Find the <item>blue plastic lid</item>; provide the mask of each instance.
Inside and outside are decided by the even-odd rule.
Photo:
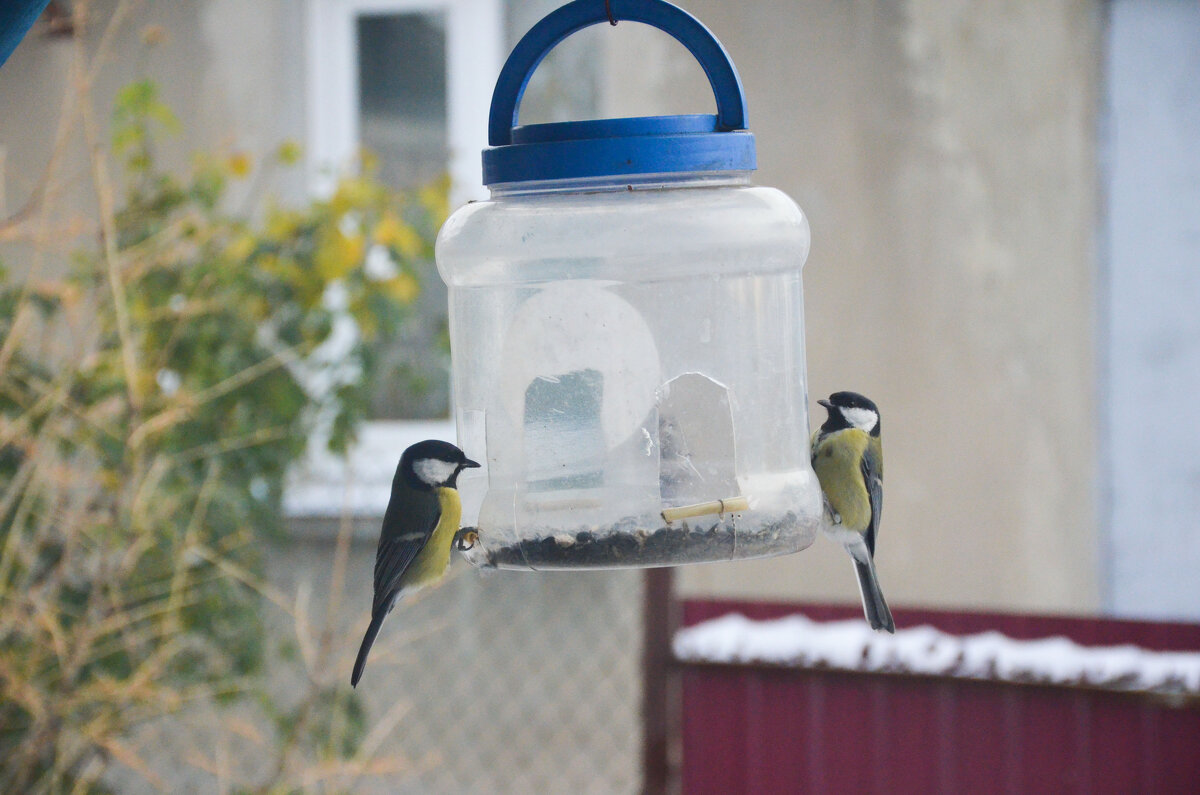
[[[608,176],[631,176],[688,172],[747,171],[756,169],[755,137],[746,128],[746,102],[740,79],[724,47],[703,24],[685,11],[662,0],[576,0],[547,15],[520,40],[506,62],[497,81],[490,110],[489,148],[483,152],[483,181],[485,185]],[[713,87],[717,108],[716,115],[687,115],[594,120],[517,126],[520,100],[535,69],[554,46],[579,29],[613,20],[640,22],[663,30],[684,45],[699,62]]]

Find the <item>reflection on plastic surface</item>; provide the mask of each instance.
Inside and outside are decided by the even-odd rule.
[[[606,447],[601,416],[604,399],[604,377],[597,369],[588,369],[555,376],[540,376],[528,386],[525,396],[524,424],[526,479],[531,492],[591,489],[601,486],[604,480],[604,459]]]
[[[660,369],[654,336],[639,312],[624,299],[595,282],[574,279],[545,287],[519,306],[504,339],[500,394],[512,419],[527,422],[528,392],[536,380],[557,378],[590,370],[599,373],[604,392],[599,417],[607,448],[615,447],[634,433],[654,404]]]
[[[715,380],[700,373],[686,373],[671,380],[662,388],[659,409],[660,480],[661,499],[665,505],[678,506],[738,495],[738,488],[735,469],[734,430],[727,388]]]

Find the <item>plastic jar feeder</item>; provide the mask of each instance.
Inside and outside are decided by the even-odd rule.
[[[519,42],[500,73],[493,99],[483,173],[492,198],[459,208],[443,226],[435,248],[438,268],[449,289],[455,416],[461,446],[486,468],[474,479],[463,477],[462,490],[485,489],[476,523],[480,542],[467,556],[481,566],[551,569],[658,566],[793,553],[812,544],[821,512],[821,491],[810,465],[801,270],[811,244],[808,221],[794,202],[779,190],[750,184],[756,156],[740,80],[724,48],[696,18],[662,0],[611,0],[614,18],[658,27],[685,45],[705,70],[716,97],[717,114],[599,120],[516,126],[521,95],[537,64],[558,42],[581,28],[610,21],[603,0],[577,0],[546,16]]]

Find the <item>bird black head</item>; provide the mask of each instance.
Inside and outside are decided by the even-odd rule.
[[[439,487],[455,488],[458,475],[464,468],[479,468],[480,464],[467,458],[459,448],[449,443],[439,440],[426,440],[410,446],[402,455],[397,471],[411,487],[422,489],[433,489]]]
[[[824,433],[848,428],[857,428],[876,436],[880,435],[880,414],[875,403],[861,394],[848,391],[832,393],[828,400],[818,400],[818,403],[827,409],[829,416],[821,428]]]

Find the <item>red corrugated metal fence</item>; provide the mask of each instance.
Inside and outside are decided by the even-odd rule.
[[[805,670],[754,665],[682,664],[682,786],[688,795],[707,793],[1047,793],[1200,793],[1200,706],[1194,701],[1172,703],[1163,697],[1088,689],[932,677]],[[926,624],[957,635],[996,630],[1014,638],[1030,639],[1061,635],[1086,645],[1132,644],[1163,651],[1200,651],[1200,625],[899,610],[896,614],[898,627]],[[699,601],[684,602],[685,626],[734,611],[759,620],[800,612],[817,621],[862,616],[855,608]]]

